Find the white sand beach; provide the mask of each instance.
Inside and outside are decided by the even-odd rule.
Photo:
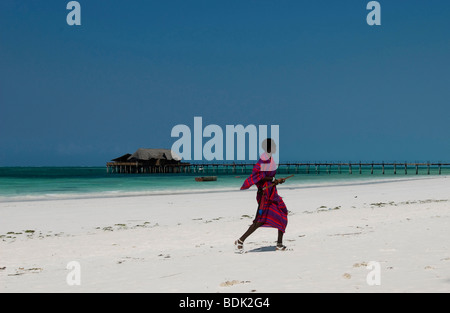
[[[290,212],[284,243],[291,251],[275,251],[276,229],[260,228],[245,242],[245,254],[235,254],[234,242],[250,225],[256,210],[255,188],[245,191],[110,198],[17,202],[0,202],[0,292],[194,292],[198,293],[237,292],[450,292],[450,177],[424,176],[372,183],[340,185],[335,184],[295,187],[286,184],[278,188]],[[365,280],[371,269],[366,268],[370,261],[380,262],[381,285],[369,286]],[[65,268],[71,260],[80,263],[80,285],[69,286],[65,279],[72,270]]]

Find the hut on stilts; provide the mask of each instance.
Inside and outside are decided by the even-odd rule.
[[[174,173],[185,172],[190,165],[190,163],[185,163],[181,162],[181,158],[176,155],[169,149],[146,149],[142,148],[131,154],[126,154],[115,159],[114,159],[107,163],[107,173],[124,173],[128,174],[149,173]]]

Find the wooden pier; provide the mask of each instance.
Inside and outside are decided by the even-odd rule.
[[[305,162],[290,162],[278,164],[278,173],[328,174],[330,174],[334,171],[340,174],[347,172],[352,175],[355,169],[360,175],[365,170],[370,170],[370,174],[379,173],[383,175],[389,172],[394,174],[403,173],[407,175],[412,173],[416,175],[423,174],[429,175],[436,172],[440,175],[442,174],[442,169],[450,167],[450,163],[436,163],[428,162],[424,163],[398,162]],[[107,173],[126,174],[176,173],[205,173],[228,174],[250,173],[255,163],[187,163],[156,165],[150,165],[138,162],[108,162],[106,166]]]
[[[188,163],[175,164],[155,165],[149,165],[137,162],[108,162],[106,168],[107,166],[107,173],[124,174],[140,174],[163,173],[186,173],[190,172],[190,168],[192,165]]]

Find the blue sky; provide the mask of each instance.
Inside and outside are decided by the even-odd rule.
[[[194,116],[202,116],[204,124],[231,125],[280,125],[280,159],[288,161],[323,161],[327,160],[380,161],[450,160],[449,136],[450,132],[450,1],[419,1],[381,0],[381,26],[367,26],[367,1],[268,1],[262,0],[120,1],[80,0],[82,26],[67,26],[67,1],[1,0],[0,7],[0,166],[77,166],[104,165],[108,160],[141,147],[170,148],[175,139],[170,137],[171,129],[178,124],[193,126]]]

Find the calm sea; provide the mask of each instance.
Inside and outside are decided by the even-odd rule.
[[[197,191],[239,190],[244,180],[251,173],[239,171],[232,173],[224,173],[220,168],[218,172],[179,174],[107,174],[105,167],[2,167],[0,171],[0,202],[14,201],[101,197],[182,193],[184,192]],[[282,187],[333,183],[340,182],[367,182],[388,179],[406,179],[418,177],[414,168],[408,169],[408,175],[404,174],[404,169],[397,169],[397,175],[393,175],[393,169],[387,169],[384,176],[378,168],[372,175],[370,168],[364,168],[361,175],[357,167],[353,167],[353,174],[349,174],[348,169],[342,169],[342,173],[338,173],[337,168],[333,168],[328,174],[325,168],[320,169],[320,173],[316,173],[312,166],[308,175],[303,168],[297,171],[291,169],[289,174],[284,168],[276,177],[282,177],[292,174],[296,175]],[[217,182],[196,182],[194,178],[199,176],[217,176]],[[428,176],[426,168],[420,168],[418,176]],[[450,175],[450,168],[442,168],[442,175]],[[438,176],[438,170],[434,167],[431,171],[431,176]]]

